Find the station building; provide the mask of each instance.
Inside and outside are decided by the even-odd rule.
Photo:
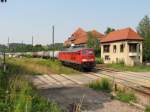
[[[104,63],[114,63],[125,62],[123,63],[129,66],[133,66],[133,65],[142,63],[142,46],[143,38],[139,36],[139,34],[132,29],[130,28],[124,28],[126,29],[122,29],[114,31],[105,36],[101,41],[101,57],[104,61]]]

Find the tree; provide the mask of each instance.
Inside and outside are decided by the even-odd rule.
[[[137,28],[137,30],[140,35],[140,36],[144,38],[143,45],[143,57],[144,61],[150,61],[150,18],[146,15],[140,22]]]
[[[93,36],[91,32],[88,32],[88,36],[87,47],[89,48],[93,48],[95,52],[96,57],[97,56],[100,56],[100,41],[96,38]]]
[[[55,43],[54,46],[54,50],[62,50],[63,48],[63,43]],[[50,51],[51,50],[53,49],[53,44],[49,44],[51,45],[48,45]]]
[[[7,2],[7,0],[1,0],[1,2]]]
[[[108,27],[105,32],[105,35],[109,34],[110,32],[115,31],[115,29],[110,27]]]

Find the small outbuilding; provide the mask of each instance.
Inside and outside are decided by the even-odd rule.
[[[137,32],[130,28],[124,28],[126,29],[122,29],[111,32],[107,35],[101,41],[101,57],[104,61],[104,63],[123,63],[129,66],[134,66],[136,64],[142,63],[143,58],[142,55],[142,48],[143,39]]]

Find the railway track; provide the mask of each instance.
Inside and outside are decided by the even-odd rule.
[[[86,84],[90,83],[88,82],[90,81],[84,80],[88,77],[86,77],[82,75],[81,76],[79,75],[75,76],[77,75],[74,76],[75,75],[70,76],[63,74],[58,74],[60,75],[56,74],[52,74],[54,75],[44,75],[36,76],[32,76],[31,81],[33,82],[33,86],[34,85],[39,89],[43,89],[54,88],[69,87],[80,86]],[[88,80],[92,80],[94,79],[89,78],[88,79]],[[77,78],[74,79],[73,76]],[[81,77],[83,78],[80,78]]]
[[[150,76],[146,75],[133,72],[121,72],[121,71],[108,68],[104,67],[101,67],[100,70],[103,70],[111,72],[115,72],[127,75],[132,77],[133,76],[137,78],[141,78],[142,77],[144,79],[149,79],[150,81]]]
[[[105,70],[115,72],[119,72],[123,73],[123,72],[122,71],[110,68],[105,67],[107,66],[102,65],[98,65],[97,67],[96,65],[96,69]],[[139,75],[143,77],[143,78],[147,78],[150,79],[150,72],[149,75],[145,75],[145,74],[138,73],[127,71],[125,73],[124,71],[124,74],[128,75],[131,74],[135,76],[136,77],[140,76]]]
[[[146,87],[150,87],[150,79],[143,77],[139,76],[141,77],[131,75],[131,74],[120,72],[114,72],[106,70],[104,70],[100,73],[104,74],[108,74],[111,75],[116,78],[121,78],[131,82],[136,82],[136,83]]]
[[[134,75],[122,72],[115,70],[113,70],[103,67],[99,68],[95,68],[98,70],[102,70],[101,71],[100,73],[91,72],[87,74],[89,75],[93,75],[98,78],[106,77],[110,78],[116,82],[133,89],[140,92],[144,93],[148,95],[150,95],[150,84],[150,79],[147,77],[143,77],[143,76],[141,77],[135,76],[135,73]],[[147,82],[149,83],[145,83],[146,82]],[[148,86],[147,84],[148,84],[149,84]]]

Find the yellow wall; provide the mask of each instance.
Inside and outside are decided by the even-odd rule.
[[[136,53],[140,56],[139,62],[142,63],[142,41],[117,41],[119,42],[105,43],[101,43],[101,57],[104,61],[104,63],[117,63],[117,61],[118,59],[118,62],[123,61],[124,61],[124,62],[126,65],[133,66],[135,61],[137,58],[137,56],[128,56],[131,55],[137,55],[129,52],[129,47],[128,43],[136,43],[140,44],[140,53]],[[110,45],[109,53],[104,53],[103,50],[103,45]],[[120,52],[120,45],[123,44],[124,44],[124,52]],[[107,54],[110,58],[110,60],[105,60],[105,57]],[[116,45],[116,51],[114,54],[113,50],[113,46]]]

